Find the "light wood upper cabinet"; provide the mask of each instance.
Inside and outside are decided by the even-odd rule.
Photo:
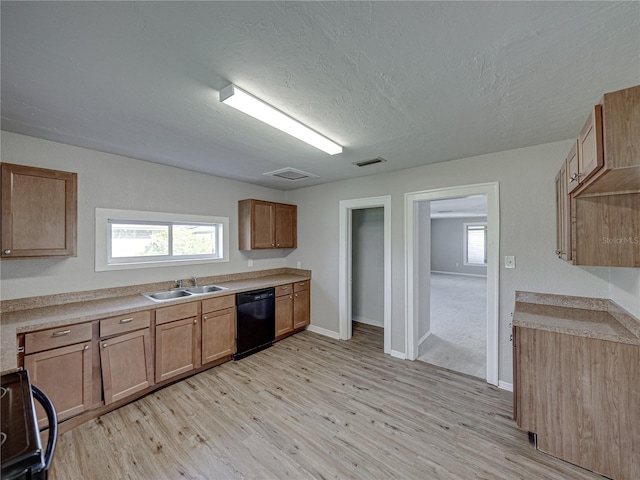
[[[579,161],[583,164],[584,174],[580,179],[580,187],[573,192],[579,196],[613,194],[640,193],[640,86],[630,88],[605,94],[602,99],[601,104],[596,106],[581,133],[580,140]]]
[[[578,138],[578,150],[577,154],[578,170],[576,177],[569,177],[569,180],[576,180],[580,183],[584,183],[598,170],[602,167],[604,163],[602,137],[602,107],[599,105],[595,105],[590,115],[582,129]]]
[[[572,147],[556,178],[556,191],[557,231],[556,254],[561,258],[577,265],[624,267],[640,267],[640,168],[640,86],[603,95],[602,103],[594,107],[577,141]]]
[[[275,208],[276,213],[275,220],[275,234],[276,248],[297,248],[297,206],[293,205],[276,203]]]
[[[570,197],[567,193],[568,177],[568,161],[572,154],[570,153],[569,157],[561,169],[556,178],[556,255],[564,260],[569,261],[572,259],[571,229],[571,206]],[[574,146],[573,152],[577,148]]]
[[[1,168],[2,229],[0,255],[3,259],[44,257],[68,257],[76,255],[77,221],[77,174],[33,167],[2,163]]]
[[[239,250],[286,248],[297,248],[297,206],[252,199],[247,199],[238,202],[239,223]]]

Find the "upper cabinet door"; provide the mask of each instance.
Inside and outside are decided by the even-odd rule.
[[[2,259],[37,257],[70,257],[76,255],[77,217],[77,174],[46,169],[3,163],[1,167],[2,230],[0,250]]]
[[[276,204],[276,213],[275,217],[276,221],[276,226],[275,230],[276,238],[276,248],[297,248],[297,205],[280,204]]]
[[[238,201],[239,250],[245,250],[262,249],[297,248],[297,206],[252,199]]]
[[[252,201],[252,216],[251,220],[252,230],[252,248],[258,249],[265,248],[275,248],[275,234],[273,226],[275,222],[275,205],[274,203],[257,200]]]
[[[602,167],[604,163],[602,136],[602,109],[601,105],[596,105],[592,111],[579,136],[578,143],[578,147],[579,151],[578,156],[580,182],[584,182]]]
[[[575,141],[566,159],[566,172],[567,190],[570,194],[580,183],[580,172],[579,167],[578,148],[579,144],[578,141]]]

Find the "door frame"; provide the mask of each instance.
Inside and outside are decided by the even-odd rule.
[[[405,349],[408,359],[415,360],[418,354],[418,320],[415,284],[417,272],[415,271],[416,231],[414,224],[416,202],[440,200],[482,194],[487,195],[487,351],[486,382],[498,386],[499,366],[499,250],[499,182],[479,184],[442,188],[405,194],[405,261],[406,283],[405,312],[405,330],[406,334]]]
[[[384,213],[383,227],[384,231],[384,257],[383,261],[384,269],[383,277],[384,287],[384,305],[383,309],[384,339],[384,353],[390,353],[391,349],[391,195],[339,201],[339,208],[340,225],[339,232],[339,311],[340,339],[349,340],[352,335],[352,211],[358,209],[377,208],[382,206]]]

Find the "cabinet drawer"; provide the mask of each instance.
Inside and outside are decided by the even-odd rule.
[[[156,310],[156,325],[158,325],[177,320],[193,317],[198,315],[198,302],[187,303],[168,307],[160,308]]]
[[[92,323],[79,324],[64,326],[25,334],[25,354],[38,352],[91,340],[92,334]]]
[[[309,288],[309,281],[307,280],[303,281],[302,281],[294,283],[294,292],[302,291],[304,290],[308,290]]]
[[[100,337],[102,338],[117,334],[125,333],[149,327],[150,325],[150,311],[143,311],[100,320]]]
[[[275,296],[277,297],[291,294],[293,290],[293,284],[287,284],[285,285],[280,285],[276,287],[275,288]]]
[[[202,302],[202,312],[206,313],[233,307],[235,306],[235,295],[225,295],[225,296],[204,300]]]

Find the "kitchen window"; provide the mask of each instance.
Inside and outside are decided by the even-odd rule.
[[[219,217],[105,209],[96,209],[96,271],[116,269],[144,268],[177,264],[191,264],[228,261],[228,217]]]
[[[472,266],[487,266],[487,223],[464,223],[464,264]]]

